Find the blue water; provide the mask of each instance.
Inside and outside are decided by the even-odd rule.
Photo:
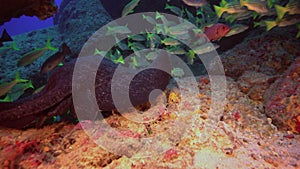
[[[20,34],[34,30],[45,28],[51,26],[53,26],[53,17],[49,18],[45,20],[40,20],[36,17],[33,17],[23,16],[19,18],[14,18],[7,22],[3,25],[0,26],[0,34],[4,28],[6,29],[8,33],[12,36]],[[59,7],[62,0],[55,0],[55,1],[58,6]]]

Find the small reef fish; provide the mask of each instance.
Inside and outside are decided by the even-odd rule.
[[[50,38],[47,39],[46,47],[42,48],[37,48],[32,51],[29,52],[23,55],[23,57],[19,60],[17,65],[18,67],[25,66],[30,64],[44,54],[47,50],[58,51],[58,49],[54,47],[51,46],[50,42]]]
[[[108,51],[100,51],[99,49],[95,48],[94,55],[98,55],[105,56],[107,52]]]
[[[142,41],[142,42],[146,40],[146,37],[142,35],[139,34],[127,36],[128,38],[128,40],[138,41]]]
[[[260,13],[254,12],[253,15],[253,19],[265,17],[263,16],[276,16],[276,12],[274,8],[270,9],[268,12],[264,13]]]
[[[122,17],[127,15],[133,12],[133,9],[137,6],[140,1],[141,0],[132,0],[123,8],[121,16],[122,16]]]
[[[152,61],[156,59],[158,55],[158,53],[154,51],[155,52],[150,52],[145,55],[145,58],[148,60]]]
[[[182,0],[186,5],[190,6],[199,7],[203,6],[207,4],[207,1],[205,0]]]
[[[214,8],[216,13],[219,18],[221,17],[223,13],[234,14],[238,13],[242,13],[247,12],[247,10],[240,6],[240,4],[236,2],[232,2],[228,3],[226,1],[226,3],[220,6],[218,6],[214,5]]]
[[[9,82],[7,82],[0,84],[0,97],[8,93],[16,84],[26,82],[29,80],[22,79],[20,78],[18,70],[15,75],[15,79],[13,81]]]
[[[106,35],[110,35],[123,34],[127,34],[131,33],[131,32],[127,26],[127,25],[123,26],[117,26],[109,27],[108,25]]]
[[[200,55],[211,52],[219,48],[220,46],[216,44],[209,43],[205,43],[205,44],[195,46],[195,47],[191,49],[193,50],[189,50],[186,54],[187,58],[187,63],[192,65],[194,62],[194,60],[196,56],[197,55],[195,54]]]
[[[192,14],[186,7],[185,12],[187,16],[187,19],[192,23],[196,23],[196,16],[195,18],[194,14]]]
[[[217,23],[210,27],[205,27],[204,29],[204,33],[209,41],[213,41],[218,40],[223,37],[230,31],[230,27],[226,25],[221,23]],[[203,36],[202,34],[198,34],[199,37]]]
[[[245,11],[247,12],[239,13],[231,14],[227,14],[225,17],[224,15],[222,16],[226,19],[225,20],[230,22],[231,23],[235,21],[235,20],[239,21],[240,20],[244,20],[250,18],[252,18],[254,14],[253,15],[253,11]]]
[[[129,40],[128,45],[128,46],[131,50],[136,51],[142,50],[146,48],[144,45],[138,42],[130,42]]]
[[[181,43],[177,40],[173,38],[166,38],[162,40],[161,39],[161,43],[165,45],[174,45],[172,46],[177,45]]]
[[[182,78],[184,75],[185,74],[183,69],[178,67],[174,67],[171,71],[171,72],[172,77],[175,77]]]
[[[20,50],[16,45],[17,44],[13,41],[9,46],[4,46],[0,47],[0,51],[5,50],[12,49],[17,51]]]
[[[156,24],[154,30],[155,28],[156,33],[159,34],[166,34],[167,32],[167,26],[164,24]]]
[[[14,40],[9,46],[5,46],[7,45],[0,47],[0,57],[4,55],[5,55],[6,52],[11,49],[17,51],[21,50],[16,46],[16,44]]]
[[[135,56],[133,56],[130,58],[132,62],[129,63],[129,66],[134,69],[136,69],[139,65]]]
[[[224,36],[227,37],[238,34],[242,32],[243,32],[249,28],[249,26],[241,24],[236,24],[230,27],[230,31]]]
[[[279,20],[277,19],[273,21],[267,21],[269,20],[264,21],[266,26],[267,31],[268,31],[275,27],[275,26],[282,27],[293,25],[299,23],[300,23],[300,17],[288,16],[290,17],[284,17],[283,19]]]
[[[0,102],[12,102],[12,101],[8,95],[6,95],[4,99],[0,99]]]
[[[13,40],[9,34],[7,33],[6,29],[4,29],[1,36],[0,41],[0,47],[4,46],[3,45],[3,42],[13,41]]]
[[[260,13],[267,13],[268,11],[267,5],[265,1],[255,0],[240,0],[240,5],[243,6],[247,7],[249,11],[250,10],[255,11],[255,12]]]
[[[63,42],[62,46],[62,50],[60,53],[60,51],[56,53],[47,59],[43,64],[41,68],[41,71],[40,71],[42,74],[47,73],[56,67],[59,63],[63,61],[66,55],[71,54],[71,50],[70,49],[65,42],[64,44]]]
[[[11,102],[12,102],[18,99],[24,94],[25,90],[30,89],[28,88],[34,89],[34,87],[32,83],[32,81],[28,81],[30,82],[23,83],[19,83],[14,86],[7,94],[8,100],[5,100]]]
[[[259,22],[254,22],[254,28],[261,26],[259,27],[265,27],[266,25],[265,21],[263,20]]]
[[[168,9],[172,12],[178,16],[182,16],[183,14],[183,10],[182,10],[179,8],[175,6],[170,5],[166,3],[165,9]]]
[[[123,56],[121,56],[117,59],[112,61],[115,63],[118,64],[125,64],[125,62]]]
[[[195,60],[196,55],[194,51],[195,50],[188,50],[187,54],[186,52],[187,59],[187,63],[191,65],[194,63],[194,58]]]
[[[115,63],[118,64],[125,64],[125,62],[123,57],[121,53],[121,50],[120,52],[117,48],[115,52],[115,53],[110,55],[110,59]]]
[[[153,42],[158,43],[162,40],[161,39],[156,33],[147,32],[147,37],[145,38],[149,41],[155,41]]]
[[[275,3],[279,3],[279,0],[267,0],[267,5],[269,9],[273,8],[273,7]]]
[[[158,12],[156,12],[155,20],[156,18],[156,20],[160,19],[162,22],[162,24],[155,24],[157,25],[161,25],[160,28],[162,30],[158,30],[158,33],[160,31],[164,33],[165,30],[167,30],[167,28],[170,24],[166,17],[164,17],[166,16]]]
[[[284,7],[276,4],[275,6],[274,6],[277,13],[278,18],[281,19],[283,18],[286,13],[291,14],[289,15],[300,14],[300,4],[298,0],[298,2],[294,1],[296,2],[290,2]]]
[[[142,15],[143,19],[144,19],[151,24],[155,25],[156,23],[156,22],[151,16],[143,15],[145,14]]]
[[[118,36],[115,36],[116,47],[117,45],[122,51],[129,50],[130,50],[130,49],[127,44],[121,41],[116,37]]]
[[[183,28],[181,24],[178,25],[174,26],[168,28],[168,32],[172,35],[176,36],[177,35],[188,34],[188,29],[184,27]]]
[[[33,93],[34,94],[36,94],[42,91],[45,87],[45,85],[42,86],[36,89]]]
[[[194,53],[200,55],[206,53],[208,53],[219,48],[220,46],[216,44],[206,43],[204,45],[198,46],[194,48],[193,49]]]
[[[186,52],[183,48],[178,45],[176,46],[171,46],[167,47],[167,52],[171,54],[175,54],[178,55],[176,54],[181,55],[186,53]]]

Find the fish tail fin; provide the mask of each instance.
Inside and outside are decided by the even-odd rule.
[[[117,59],[117,63],[125,64],[125,62],[123,56],[121,56]]]
[[[287,11],[288,13],[288,9],[282,6],[276,4],[275,7],[276,12],[278,17],[278,19],[282,19],[284,16]]]
[[[171,5],[170,6],[167,2],[164,9],[171,9],[172,8]]]
[[[258,27],[262,24],[259,22],[254,22],[253,25],[254,23],[254,28]]]
[[[219,18],[221,17],[225,10],[224,9],[224,8],[214,5],[214,8],[216,13]]]
[[[274,4],[273,1],[274,0],[267,0],[267,4],[270,9],[272,8]]]
[[[227,15],[229,16],[225,17],[225,20],[231,22],[229,23],[233,23],[235,19],[232,15]]]
[[[244,6],[246,3],[246,1],[244,0],[240,0],[240,6]]]
[[[48,37],[46,44],[46,48],[50,50],[57,51],[58,51],[58,49],[52,46],[51,47],[50,37]]]
[[[4,99],[0,99],[0,102],[12,102],[12,101],[9,95],[6,95]]]
[[[17,70],[15,76],[15,80],[18,84],[19,83],[27,82],[29,80],[22,79],[21,80],[20,75],[18,71]]]
[[[271,30],[271,29],[277,25],[276,21],[265,21],[267,31]]]
[[[159,19],[163,17],[162,16],[161,13],[157,12],[156,13],[155,19]]]
[[[34,87],[31,80],[30,80],[27,85],[28,85],[28,88],[30,88],[34,89]]]
[[[17,51],[21,49],[17,47],[15,41],[13,41],[11,47],[12,49]]]
[[[142,14],[143,19],[146,19],[148,17],[146,15]],[[165,7],[165,9],[166,9],[166,8]]]
[[[258,13],[254,11],[253,14],[253,19],[255,19],[259,17],[259,14]]]
[[[112,28],[109,26],[107,26],[107,30],[106,34],[110,34],[112,32]]]
[[[227,3],[227,1],[225,0],[221,0],[220,5],[222,7],[224,7]]]

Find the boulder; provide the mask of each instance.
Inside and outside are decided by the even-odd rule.
[[[283,76],[274,82],[271,86],[266,92],[264,96],[265,114],[271,117],[274,123],[280,129],[291,130],[296,133],[300,133],[300,58],[297,58],[289,68],[283,75]]]
[[[62,37],[62,39],[71,49],[74,54],[79,53],[82,47],[91,35],[104,25],[112,20],[110,16],[103,7],[99,0],[64,0],[61,4],[60,8],[58,12],[54,18],[54,24],[58,25],[58,29]]]

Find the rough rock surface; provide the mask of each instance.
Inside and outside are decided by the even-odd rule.
[[[107,128],[98,128],[98,124],[103,124],[103,120],[91,121],[82,121],[76,125],[63,123],[46,126],[42,129],[31,129],[23,131],[1,128],[0,133],[0,164],[1,168],[88,168],[151,168],[155,169],[162,168],[232,168],[232,166],[239,168],[296,168],[300,166],[299,157],[299,136],[278,130],[256,105],[250,102],[244,93],[240,92],[236,82],[231,78],[227,78],[227,93],[225,110],[221,119],[217,121],[208,118],[211,101],[210,90],[210,84],[207,76],[197,77],[199,93],[191,93],[184,98],[175,99],[173,94],[173,101],[166,104],[161,102],[142,113],[135,110],[127,112],[121,115],[117,114],[106,117],[105,122],[112,128],[118,131],[118,134],[107,131]],[[192,84],[189,78],[179,79],[185,91],[190,89]],[[172,81],[168,89],[169,93],[175,93],[179,91]],[[201,106],[195,104],[196,97],[201,99]],[[152,139],[153,143],[140,141],[147,138]],[[106,144],[97,145],[101,142]],[[91,133],[88,137],[87,132]]]
[[[36,16],[40,19],[43,20],[48,18],[54,15],[58,8],[54,1],[55,0],[24,0],[26,1],[20,0],[1,0],[0,3],[1,4],[0,9],[0,25],[2,25],[6,22],[10,21],[11,18],[17,18],[23,15],[30,16]]]
[[[67,43],[67,44],[71,49],[73,53],[79,53],[82,47],[89,37],[100,28],[107,23],[112,20],[110,16],[103,7],[99,0],[81,1],[83,0],[64,0],[61,4],[60,8],[58,12],[54,18],[54,23],[58,25],[59,32],[62,36],[62,40]]]
[[[266,33],[264,29],[258,29],[251,32],[245,40],[232,49],[227,51],[221,56],[222,60],[225,70],[226,75],[235,79],[237,79],[246,71],[254,71],[264,73],[265,75],[269,75],[273,76],[282,74],[289,66],[296,57],[300,55],[300,51],[299,49],[300,43],[299,39],[294,38],[297,30],[292,27],[284,29],[280,28],[276,28]]]
[[[288,130],[292,130],[293,132],[300,133],[300,58],[297,58],[294,62],[289,68],[283,75],[283,76],[276,81],[266,92],[264,96],[265,110],[266,114],[273,119],[274,123],[282,129]]]
[[[269,88],[270,84],[273,83],[276,77],[272,76],[268,76],[262,73],[260,73],[253,71],[245,71],[243,75],[239,77],[238,81],[238,85],[241,91],[249,96],[250,99],[257,101],[262,101],[264,93],[267,88]]]
[[[33,50],[36,48],[42,48],[46,46],[46,43],[48,36],[51,40],[51,45],[57,48],[61,46],[62,42],[60,37],[56,26],[53,27],[37,30],[23,34],[13,36],[13,39],[16,45],[20,50],[12,50],[14,49],[2,50],[0,53],[0,83],[4,82],[8,82],[14,79],[15,73],[18,70],[22,79],[28,79],[32,80],[35,87],[43,85],[46,83],[47,76],[46,74],[42,75],[40,71],[42,65],[46,59],[55,53],[55,51],[46,51],[45,54],[29,65],[24,67],[17,67],[17,64],[24,54]],[[10,46],[12,42],[7,42],[3,45]]]
[[[234,48],[224,53],[221,57],[225,70],[225,74],[237,80],[240,90],[245,93],[253,101],[263,102],[265,109],[265,114],[271,118],[273,122],[280,130],[291,131],[298,133],[300,132],[299,99],[300,94],[299,79],[299,62],[300,50],[298,46],[300,46],[300,41],[292,36],[296,35],[295,29],[289,28],[283,30],[279,28],[268,32],[261,32],[261,35],[252,35],[257,34],[262,30],[255,30],[240,44],[239,44]]]

